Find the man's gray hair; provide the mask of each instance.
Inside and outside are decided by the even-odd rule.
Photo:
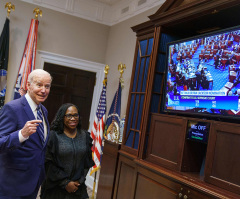
[[[34,77],[38,76],[42,74],[48,74],[51,78],[52,81],[52,76],[46,71],[42,69],[36,69],[34,70],[29,74],[28,78],[28,82],[31,83],[34,81]]]

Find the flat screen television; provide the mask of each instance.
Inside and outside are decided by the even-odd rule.
[[[197,114],[220,117],[240,117],[240,33],[240,26],[223,30],[182,40],[175,41],[167,44],[167,54],[165,83],[164,106],[163,111],[165,112],[191,114]]]

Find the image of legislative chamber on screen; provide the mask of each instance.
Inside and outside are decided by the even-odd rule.
[[[168,60],[167,92],[167,94],[180,95],[180,91],[202,91],[206,90],[213,91],[224,91],[225,95],[232,96],[240,96],[240,30],[236,30],[197,39],[190,40],[180,43],[169,45]]]
[[[168,72],[167,83],[167,94],[174,93],[174,95],[178,95],[181,91],[198,90],[203,91],[201,90],[224,91],[228,95],[236,95],[240,96],[240,30],[239,30],[202,38],[181,43],[175,44],[169,46]]]

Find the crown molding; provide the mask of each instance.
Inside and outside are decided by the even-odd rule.
[[[67,14],[95,22],[106,25],[111,26],[128,19],[139,14],[157,6],[161,6],[166,0],[121,0],[115,1],[105,0],[21,0],[21,1],[37,5],[37,6],[46,8],[61,12]]]

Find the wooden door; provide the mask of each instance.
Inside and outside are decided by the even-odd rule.
[[[185,139],[186,119],[174,116],[152,113],[152,116],[150,129],[149,140],[146,159],[149,162],[171,169],[180,171],[182,159],[184,144]]]
[[[214,122],[212,126],[211,131],[209,137],[207,154],[206,158],[205,175],[205,181],[212,184],[235,193],[240,194],[240,160],[239,156],[240,146],[240,125],[238,124],[219,122]]]
[[[48,99],[44,103],[44,105],[47,109],[49,113],[48,116],[49,122],[51,123],[57,111],[62,104],[67,103],[72,103],[78,106],[80,110],[80,114],[82,123],[82,128],[87,130],[89,127],[89,123],[91,107],[93,94],[94,84],[95,86],[96,73],[67,67],[49,63],[44,63],[44,69],[50,73],[53,78],[51,89]]]

